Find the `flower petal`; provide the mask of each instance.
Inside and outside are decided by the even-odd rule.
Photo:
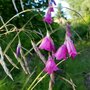
[[[47,36],[45,37],[44,37],[39,47],[39,49],[42,49],[52,52],[52,51],[55,52],[55,47],[52,39],[50,38],[52,37]]]
[[[63,44],[57,51],[55,54],[56,59],[59,60],[63,59],[66,60],[67,58],[67,49],[65,44]]]
[[[55,63],[51,56],[50,57],[49,55],[48,60],[46,63],[46,67],[45,65],[44,71],[48,73],[48,74],[52,74],[53,72],[59,70],[59,69]]]

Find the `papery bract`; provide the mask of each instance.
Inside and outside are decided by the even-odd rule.
[[[67,58],[67,48],[65,44],[63,44],[57,51],[55,54],[56,59],[59,60],[63,59],[66,60]]]
[[[51,56],[49,56],[47,62],[46,63],[46,67],[45,65],[44,71],[48,73],[49,74],[51,74],[55,71],[59,70],[59,69],[55,63]]]

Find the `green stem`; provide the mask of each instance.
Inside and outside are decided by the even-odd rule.
[[[47,75],[47,73],[41,78],[40,79],[31,89],[32,90],[36,87],[38,83],[42,81]],[[30,89],[29,88],[29,90],[30,90]]]
[[[32,83],[27,90],[31,90],[30,89],[34,84],[43,72],[43,70],[42,70]]]

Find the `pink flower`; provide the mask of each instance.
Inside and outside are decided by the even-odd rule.
[[[54,11],[52,3],[54,3],[56,6],[56,2],[54,0],[50,0],[49,3],[48,9],[43,20],[43,21],[49,23],[47,24],[51,24],[53,21],[52,17],[51,16],[51,12],[55,12]]]
[[[49,23],[47,24],[51,24],[53,21],[52,17],[51,16],[51,12],[54,12],[53,5],[52,4],[56,5],[56,2],[54,0],[50,0],[49,3],[48,9],[43,20],[43,21]]]
[[[39,49],[42,49],[52,52],[52,51],[55,52],[55,47],[53,41],[48,32],[47,33],[47,34],[43,39],[39,47]]]
[[[69,23],[67,23],[66,28],[66,36],[67,34],[70,38],[71,36],[71,32],[70,31],[71,27]]]
[[[66,39],[65,43],[68,51],[69,56],[72,57],[73,60],[77,54],[77,52],[73,43],[74,42],[70,39],[71,38],[66,35]]]
[[[51,16],[51,12],[47,12],[43,20],[43,21],[49,23],[47,24],[51,24],[53,21]]]
[[[66,60],[67,58],[67,48],[65,44],[63,44],[57,51],[55,54],[56,59],[59,60],[63,59]]]
[[[51,24],[53,21],[52,17],[51,16],[51,12],[55,12],[54,11],[52,4],[50,4],[47,11],[43,20],[43,21],[49,23],[47,24]]]
[[[46,67],[45,65],[44,71],[48,73],[49,74],[51,74],[55,71],[59,70],[59,69],[55,63],[51,56],[49,56],[47,62],[46,63]]]

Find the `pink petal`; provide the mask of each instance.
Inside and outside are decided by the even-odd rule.
[[[48,73],[49,74],[53,73],[55,71],[59,70],[57,66],[51,56],[47,59],[49,60],[46,62],[46,67],[45,65],[44,71]]]
[[[65,43],[66,43],[67,48],[70,58],[71,56],[74,60],[75,56],[76,58],[77,52],[72,40],[71,41],[70,37],[67,37],[67,39]]]
[[[48,51],[52,51],[50,52],[55,51],[55,49],[53,41],[51,38],[51,37],[46,36],[45,39],[44,37],[39,47],[39,49],[43,49]]]
[[[55,54],[56,59],[59,60],[63,59],[66,60],[67,58],[67,49],[65,44],[63,44],[57,51]]]
[[[43,21],[49,23],[47,24],[51,24],[53,21],[50,13],[47,13],[43,20]]]

